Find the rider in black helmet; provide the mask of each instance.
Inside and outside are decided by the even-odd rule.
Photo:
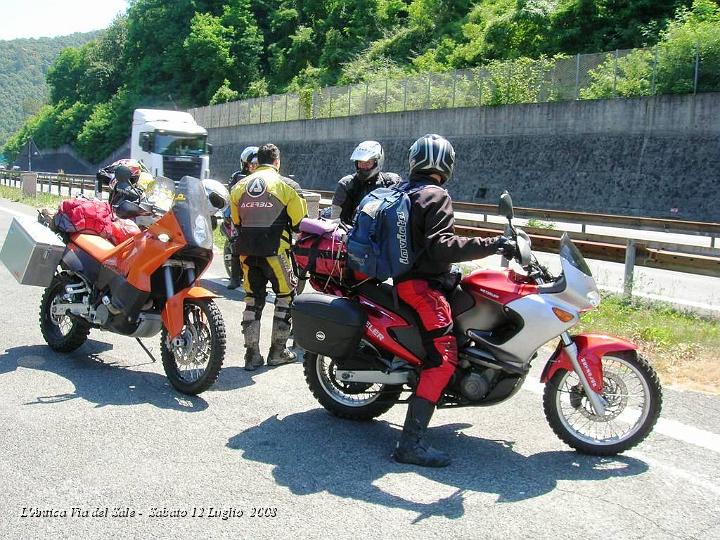
[[[393,455],[396,461],[424,466],[443,467],[450,463],[449,455],[425,445],[423,438],[436,405],[455,370],[458,362],[457,342],[453,334],[453,318],[445,293],[453,290],[458,283],[451,271],[451,263],[483,258],[501,251],[510,259],[516,247],[513,242],[501,236],[490,238],[469,238],[456,236],[454,229],[454,215],[450,196],[442,186],[452,175],[455,159],[455,151],[448,140],[438,135],[428,134],[416,140],[409,150],[409,169],[410,173],[408,189],[411,203],[410,220],[411,236],[415,253],[419,254],[412,269],[393,281],[399,298],[416,311],[418,320],[422,323],[420,330],[427,355],[415,392],[410,400],[402,434]]]

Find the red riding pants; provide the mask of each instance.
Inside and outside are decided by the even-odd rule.
[[[416,392],[417,396],[436,403],[453,374],[458,364],[457,342],[452,333],[452,316],[451,309],[447,300],[443,293],[431,287],[428,281],[420,279],[415,279],[402,282],[396,285],[398,297],[416,311],[421,326],[420,331],[427,355],[427,359],[423,367]]]

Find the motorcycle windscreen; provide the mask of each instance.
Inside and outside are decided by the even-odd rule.
[[[210,217],[211,212],[204,187],[200,179],[185,175],[177,184],[173,209],[174,213],[189,247],[197,247],[211,250],[213,246],[212,226]]]

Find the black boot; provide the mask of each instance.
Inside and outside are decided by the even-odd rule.
[[[230,279],[227,288],[231,290],[235,289],[239,287],[241,283],[241,279],[242,275],[240,262],[237,256],[233,254],[231,264]]]
[[[393,454],[394,459],[399,462],[428,467],[444,467],[450,464],[450,457],[445,453],[429,446],[422,441],[435,408],[433,403],[425,399],[413,396],[409,402],[407,414],[402,434]]]
[[[247,348],[245,354],[245,362],[244,369],[248,371],[253,371],[265,364],[265,360],[259,352],[257,348]]]

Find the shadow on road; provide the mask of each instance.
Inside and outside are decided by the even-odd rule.
[[[110,344],[89,339],[81,348],[70,354],[58,354],[44,345],[24,346],[7,349],[0,357],[0,374],[12,372],[20,367],[53,373],[70,381],[76,387],[73,393],[45,396],[38,396],[37,400],[28,404],[48,404],[81,398],[93,403],[97,406],[150,404],[163,409],[170,409],[187,412],[198,412],[207,408],[207,402],[200,397],[183,395],[173,389],[164,375],[131,369],[144,364],[122,365],[105,360],[99,355],[113,348]]]
[[[245,296],[244,288],[241,287],[231,290],[227,288],[228,279],[220,279],[216,278],[214,279],[201,279],[200,284],[201,286],[206,288],[215,294],[222,297],[233,300],[244,300]],[[244,304],[241,308],[244,309]]]
[[[231,438],[226,446],[242,451],[242,458],[275,466],[273,474],[278,484],[288,487],[295,495],[306,495],[325,491],[335,495],[389,507],[409,510],[418,514],[413,524],[434,515],[455,519],[464,515],[465,491],[498,493],[498,502],[516,502],[546,494],[555,489],[559,480],[603,480],[640,474],[649,468],[644,462],[625,456],[606,458],[586,456],[573,452],[547,452],[526,456],[513,452],[513,442],[481,439],[460,433],[468,424],[453,424],[431,428],[429,438],[435,445],[449,452],[455,461],[447,469],[428,469],[398,464],[389,458],[401,430],[385,421],[361,423],[338,420],[319,408],[280,419],[273,417]],[[392,474],[415,473],[456,490],[448,496],[427,503],[429,493],[414,493],[412,499],[408,498],[404,480]]]

